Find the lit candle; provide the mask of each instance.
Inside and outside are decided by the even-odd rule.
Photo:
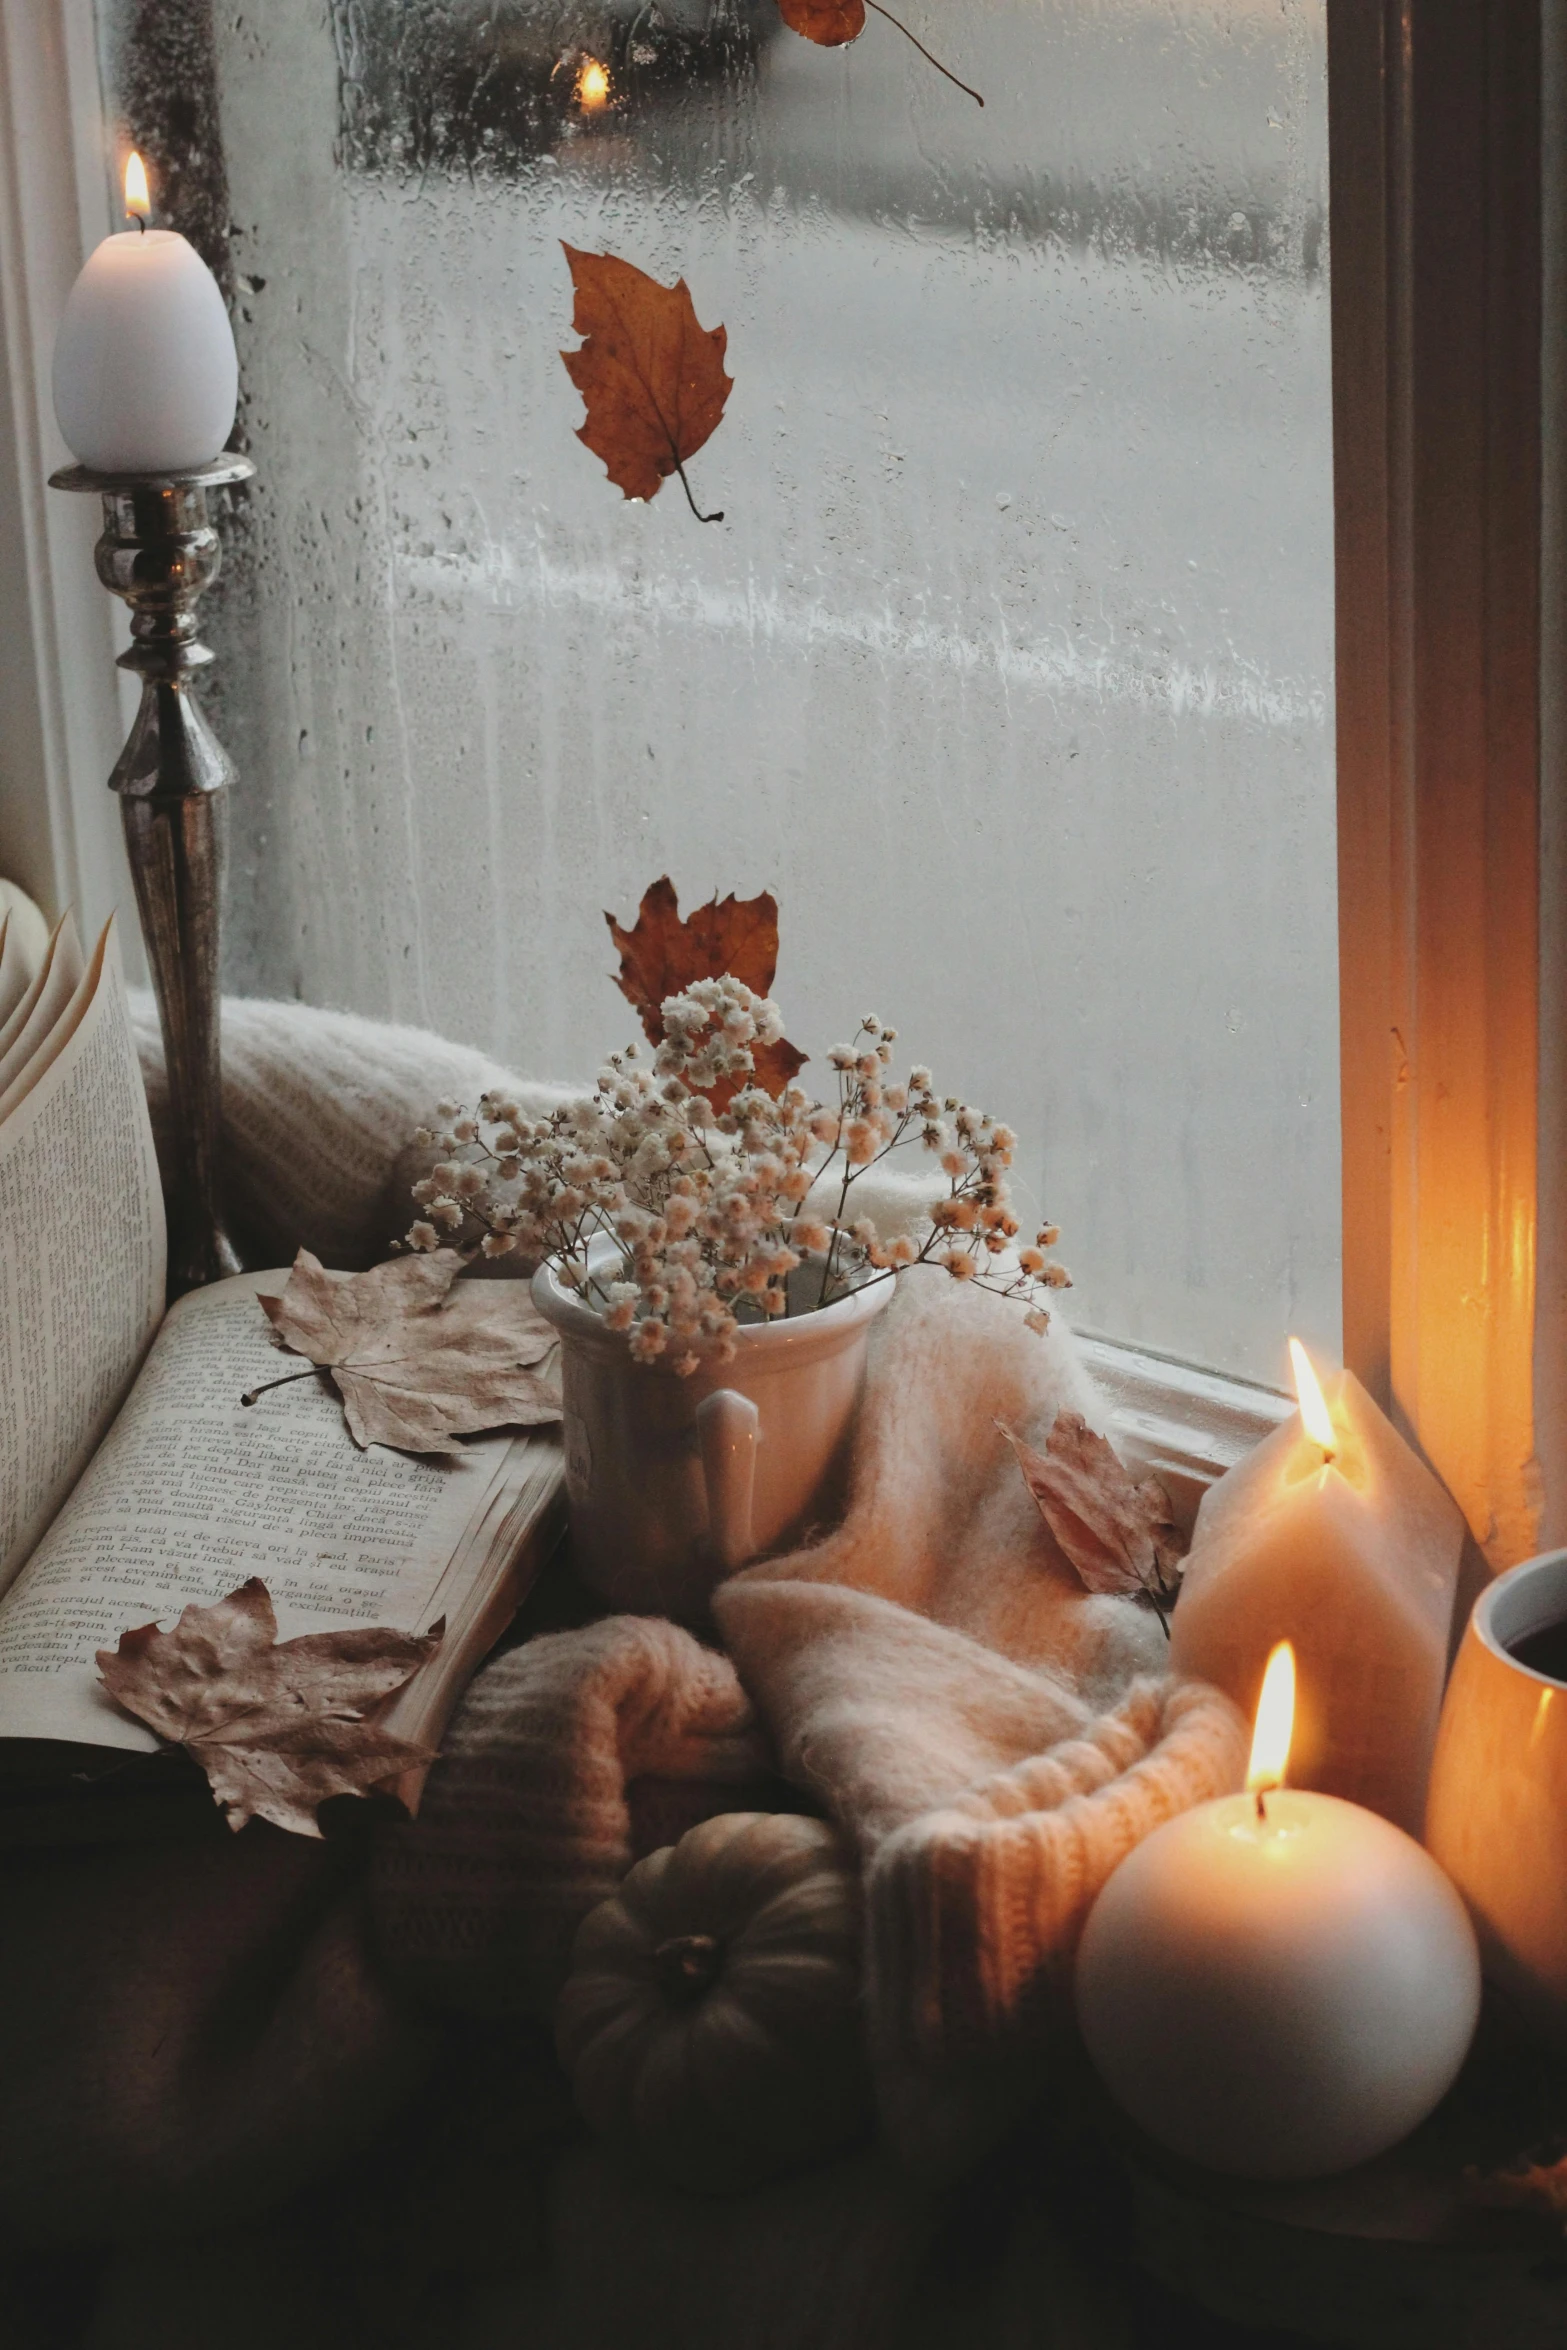
[[[1398,2143],[1434,2108],[1458,2074],[1479,2015],[1480,1967],[1473,1929],[1457,1892],[1423,1848],[1379,1816],[1330,1796],[1284,1790],[1295,1660],[1283,1643],[1264,1680],[1246,1794],[1211,1801],[1168,1822],[1137,1846],[1110,1878],[1091,1913],[1077,1956],[1077,2015],[1091,2059],[1116,2101],[1163,2147],[1214,2170],[1260,2179],[1308,2179],[1352,2167]]]
[[[170,230],[147,228],[150,201],[141,158],[132,153],[125,174],[125,211],[140,225],[105,239],[88,258],[69,296],[55,345],[53,376],[55,410],[62,436],[79,461],[99,472],[160,474],[190,471],[220,455],[236,413],[238,374],[235,346],[224,301],[211,273],[184,237]]]
[[[1266,1656],[1280,1639],[1291,1639],[1300,1658],[1302,1695],[1292,1775],[1297,1783],[1363,1804],[1418,1835],[1440,1709],[1464,1522],[1454,1503],[1347,1370],[1323,1393],[1303,1348],[1291,1340],[1301,1409],[1208,1491],[1202,1502],[1172,1629],[1171,1663],[1176,1670],[1218,1685],[1247,1712],[1254,1706]]]

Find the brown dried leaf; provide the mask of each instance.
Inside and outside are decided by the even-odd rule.
[[[660,1008],[665,998],[699,979],[730,975],[761,996],[769,995],[775,977],[779,947],[777,903],[769,891],[747,901],[716,896],[685,919],[679,915],[677,892],[666,874],[645,891],[634,926],[625,930],[607,911],[605,917],[621,961],[616,983],[638,1012],[650,1042],[662,1041]]]
[[[1088,1590],[1099,1593],[1146,1594],[1165,1617],[1173,1605],[1187,1542],[1172,1520],[1169,1495],[1155,1478],[1135,1484],[1107,1441],[1090,1428],[1078,1412],[1059,1411],[1042,1454],[998,1422],[1014,1450],[1027,1485],[1055,1539]]]
[[[329,1372],[342,1397],[349,1431],[361,1449],[377,1442],[413,1452],[457,1454],[457,1436],[502,1426],[542,1424],[560,1419],[555,1333],[533,1306],[525,1284],[510,1282],[455,1282],[464,1260],[452,1249],[403,1256],[359,1274],[327,1271],[309,1251],[300,1250],[283,1295],[259,1298],[282,1344]]]
[[[588,412],[576,436],[603,461],[610,478],[628,499],[652,499],[668,476],[678,472],[697,519],[722,522],[723,514],[700,515],[684,473],[684,462],[702,447],[720,422],[732,381],[724,371],[726,328],[701,329],[684,279],[667,288],[621,258],[586,253],[562,243],[576,290],[572,326],[585,339],[578,350],[560,354]]]
[[[784,1037],[770,1044],[753,1043],[750,1048],[753,1064],[751,1082],[776,1100],[809,1058]],[[715,1110],[722,1112],[739,1088],[731,1082],[715,1087],[710,1097]]]
[[[864,28],[866,12],[864,0],[778,0],[779,12],[785,24],[798,34],[816,44],[826,46],[844,45],[856,39]]]
[[[761,997],[769,994],[776,970],[779,943],[776,899],[767,891],[750,900],[714,897],[688,917],[680,918],[677,893],[666,875],[645,891],[634,927],[624,930],[607,911],[605,917],[621,959],[617,984],[639,1014],[646,1036],[655,1044],[662,1042],[661,1006],[667,997],[680,992],[699,979],[731,975]],[[808,1058],[784,1038],[773,1045],[753,1047],[754,1082],[776,1099]],[[731,1084],[714,1089],[713,1104],[720,1112],[737,1089]]]
[[[777,0],[782,20],[796,33],[820,46],[841,46],[856,40],[864,27],[868,6],[903,34],[934,68],[983,108],[984,98],[942,64],[905,23],[877,0]]]
[[[275,1614],[264,1582],[254,1577],[213,1607],[187,1606],[169,1634],[151,1624],[123,1633],[116,1649],[97,1652],[101,1680],[114,1700],[167,1741],[183,1745],[204,1770],[216,1801],[235,1830],[257,1816],[299,1835],[319,1836],[316,1808],[331,1795],[356,1794],[431,1759],[430,1751],[387,1735],[375,1718],[387,1699],[410,1679],[440,1644],[440,1630],[421,1637],[384,1628],[356,1628],[277,1643]]]

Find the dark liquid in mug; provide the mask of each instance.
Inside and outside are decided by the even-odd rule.
[[[1544,1626],[1508,1644],[1508,1653],[1526,1668],[1567,1685],[1567,1620]]]

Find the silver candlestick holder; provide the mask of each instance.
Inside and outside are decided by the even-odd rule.
[[[108,783],[120,798],[124,833],[165,1045],[169,1118],[169,1292],[172,1297],[242,1269],[223,1218],[221,1166],[220,951],[226,792],[235,771],[194,696],[194,677],[216,658],[196,635],[198,598],[219,573],[222,546],[207,511],[207,491],[246,480],[256,469],[246,457],[226,455],[196,469],[163,474],[114,474],[76,465],[51,475],[51,487],[101,494],[105,527],[94,551],[98,576],[132,611],[132,645],[118,661],[143,679],[140,709]]]

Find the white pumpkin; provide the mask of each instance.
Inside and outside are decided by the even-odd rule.
[[[712,2193],[736,2191],[824,2156],[869,2129],[871,2102],[860,2005],[861,1907],[857,1872],[840,1836],[824,1822],[789,1814],[743,1813],[713,1817],[635,1866],[615,1895],[586,1917],[576,1937],[571,1975],[557,2006],[557,2043],[582,2112],[595,2129],[675,2184]]]

